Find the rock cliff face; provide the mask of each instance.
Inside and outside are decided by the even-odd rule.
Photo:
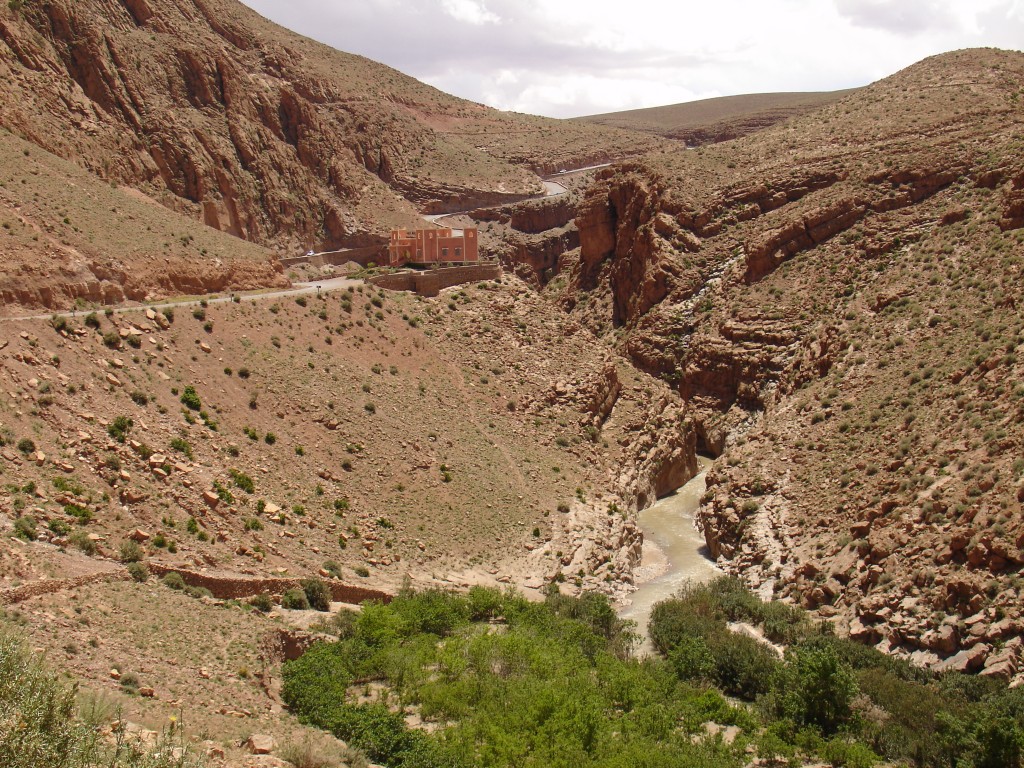
[[[321,250],[369,245],[391,226],[415,223],[417,210],[441,212],[503,203],[542,191],[532,166],[584,163],[653,146],[658,140],[594,126],[569,126],[560,131],[558,121],[509,115],[456,99],[365,59],[334,51],[274,26],[234,0],[48,0],[0,9],[0,73],[4,83],[0,125],[44,149],[74,161],[104,179],[137,187],[167,206],[209,226],[256,243]],[[469,130],[496,136],[488,153],[449,135]],[[549,133],[556,135],[549,144],[523,142],[522,136]]]
[[[1015,73],[1024,74],[1024,56],[975,50],[931,59],[811,116],[738,141],[604,170],[579,207],[580,249],[561,299],[578,319],[614,342],[639,368],[662,379],[683,396],[695,436],[691,448],[722,456],[710,475],[700,518],[709,547],[725,568],[743,575],[753,586],[820,611],[850,633],[923,663],[973,669],[1004,677],[1016,674],[1020,653],[993,651],[1024,626],[1012,598],[1016,575],[1024,564],[1024,522],[1020,517],[1021,452],[1020,393],[1002,382],[1017,381],[1022,330],[1015,309],[1020,301],[1021,161],[1012,139],[1024,116],[1011,94]]]

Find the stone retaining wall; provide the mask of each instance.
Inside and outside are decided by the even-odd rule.
[[[346,263],[353,262],[365,267],[372,262],[379,265],[387,263],[387,255],[386,246],[381,245],[350,249],[332,252],[326,252],[309,256],[288,257],[280,259],[281,263],[287,268],[303,264],[308,264],[315,267],[322,267],[327,265],[338,266]]]
[[[496,262],[441,268],[424,271],[409,271],[379,275],[370,278],[366,281],[385,290],[410,291],[426,297],[437,296],[442,289],[475,281],[499,279],[502,275],[501,265]]]
[[[149,572],[159,577],[173,571],[180,573],[186,585],[207,588],[217,599],[239,599],[251,597],[264,592],[277,595],[293,588],[299,588],[301,580],[297,578],[224,577],[205,574],[148,562]],[[106,572],[69,579],[52,579],[36,581],[16,587],[0,590],[0,605],[20,603],[31,598],[77,588],[90,584],[107,581],[126,580],[130,578],[126,567],[121,566]],[[370,588],[345,584],[331,580],[324,580],[332,591],[332,601],[356,605],[369,599],[388,603],[394,597],[390,593]]]
[[[301,579],[297,578],[246,577],[242,576],[228,577],[215,576],[157,564],[149,563],[151,573],[160,576],[173,571],[179,573],[188,586],[207,588],[217,599],[239,599],[251,597],[265,592],[271,594],[281,594],[290,589],[299,588]],[[331,580],[324,581],[330,587],[333,601],[351,604],[358,604],[367,600],[389,602],[394,596],[386,592],[369,588],[345,584]]]
[[[115,570],[69,579],[51,579],[36,581],[16,587],[0,590],[0,604],[14,604],[22,602],[31,598],[77,588],[94,583],[117,580],[126,580],[130,578],[126,568],[120,567]]]

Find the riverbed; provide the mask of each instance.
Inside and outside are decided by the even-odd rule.
[[[639,588],[629,596],[628,601],[618,612],[621,618],[635,621],[644,639],[639,650],[641,654],[652,651],[652,647],[647,636],[647,625],[653,605],[671,596],[687,581],[708,581],[720,573],[708,553],[703,537],[696,527],[695,520],[701,498],[706,488],[705,475],[712,461],[698,456],[700,472],[674,493],[659,500],[652,506],[640,512],[638,522],[644,534],[641,564],[633,573]]]

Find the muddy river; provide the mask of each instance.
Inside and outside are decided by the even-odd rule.
[[[712,461],[699,456],[700,473],[671,495],[663,498],[639,514],[639,523],[644,533],[644,542],[641,566],[634,573],[640,587],[628,597],[629,604],[619,609],[620,618],[634,620],[645,639],[639,652],[650,652],[651,646],[646,636],[647,623],[652,609],[655,604],[671,596],[687,580],[708,581],[720,572],[709,557],[703,537],[695,526],[695,517],[699,507],[700,499],[706,489],[705,474]]]

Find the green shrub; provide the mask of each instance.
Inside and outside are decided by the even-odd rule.
[[[235,486],[248,493],[252,494],[255,490],[255,484],[252,478],[247,474],[236,469],[230,469],[229,474]]]
[[[17,449],[23,454],[27,454],[35,452],[37,450],[36,445],[30,438],[22,438],[16,445]]]
[[[305,593],[302,589],[294,588],[288,590],[282,595],[281,602],[282,608],[289,610],[310,610],[310,605]]]
[[[273,609],[274,604],[272,599],[268,593],[263,592],[254,596],[249,599],[249,605],[259,612],[268,613]]]
[[[133,672],[127,672],[122,674],[119,680],[119,683],[122,689],[126,692],[133,695],[137,694],[140,684],[138,675]]]
[[[309,608],[319,611],[326,611],[330,610],[330,604],[332,597],[330,587],[322,579],[315,577],[301,580],[301,586],[306,598],[307,602]]]
[[[143,559],[144,553],[140,545],[135,541],[130,539],[125,541],[120,545],[119,552],[119,558],[122,563],[137,563]]]
[[[77,522],[84,525],[90,522],[93,518],[93,513],[91,509],[72,502],[64,504],[63,509],[65,513],[75,518]]]
[[[166,586],[174,590],[184,590],[186,586],[185,582],[181,574],[175,571],[167,572],[160,581]]]
[[[189,410],[199,412],[202,408],[202,404],[201,400],[193,386],[190,385],[185,387],[180,399],[181,403],[186,406]]]
[[[128,573],[135,582],[143,583],[148,580],[150,573],[148,566],[144,563],[140,562],[129,562],[127,567]]]
[[[170,447],[174,450],[184,455],[190,460],[194,459],[193,450],[189,442],[185,439],[180,437],[176,437],[171,440]]]
[[[30,516],[19,516],[14,523],[14,530],[17,537],[27,541],[35,541],[38,535],[37,523],[34,517]]]
[[[84,766],[93,746],[89,732],[75,717],[75,690],[64,683],[44,666],[41,655],[33,653],[22,640],[0,629],[0,724],[0,763],[7,768],[38,768],[42,766],[65,767]]]
[[[822,757],[836,768],[871,768],[880,762],[880,758],[865,745],[840,739],[835,739],[826,743],[822,750]],[[1011,763],[1000,763],[1000,765],[1008,767]]]
[[[213,598],[213,593],[207,588],[199,586],[187,586],[184,591],[186,595],[195,598]]]
[[[96,554],[97,550],[97,544],[84,530],[77,530],[70,534],[68,541],[72,545],[88,556],[92,556]]]
[[[111,349],[116,349],[120,347],[121,343],[121,338],[119,334],[116,330],[112,330],[103,334],[102,339],[104,345]]]
[[[136,404],[144,407],[148,405],[149,399],[148,395],[143,392],[139,391],[133,391],[130,396],[131,398]]]
[[[113,439],[122,444],[126,442],[126,437],[134,425],[133,420],[129,417],[121,415],[116,417],[108,424],[107,431],[109,436]]]
[[[852,712],[852,702],[859,690],[851,667],[840,659],[831,647],[795,648],[779,683],[779,694],[784,714],[799,723],[818,727],[827,735],[833,734],[850,719]]]

